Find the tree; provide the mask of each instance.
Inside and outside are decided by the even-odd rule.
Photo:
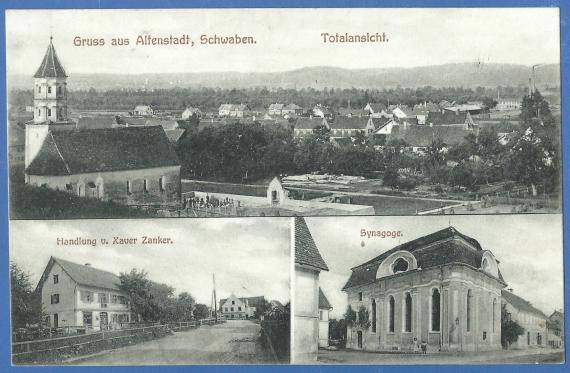
[[[389,188],[394,189],[398,186],[399,176],[397,168],[393,166],[391,166],[385,170],[383,177],[383,185],[386,186],[391,187]]]
[[[29,274],[22,269],[14,262],[10,262],[10,281],[11,303],[11,317],[13,329],[26,327],[31,324],[39,323],[41,319],[41,303],[39,295],[34,292]]]
[[[363,306],[360,306],[358,310],[358,315],[356,323],[356,325],[360,328],[365,330],[369,328],[371,324],[369,317],[369,313],[367,308]]]
[[[178,295],[178,298],[176,303],[175,314],[175,318],[180,321],[188,321],[193,319],[193,312],[196,304],[195,300],[192,295],[187,292],[183,292]]]
[[[510,313],[508,313],[506,308],[506,304],[503,304],[501,308],[501,343],[504,349],[508,349],[512,343],[516,342],[519,336],[523,335],[526,330],[522,327],[515,321],[511,319]]]
[[[347,334],[347,329],[346,320],[342,319],[338,320],[333,318],[329,320],[329,339],[334,340],[340,341],[339,345],[342,348],[344,348],[346,344]]]
[[[356,312],[352,309],[351,305],[348,305],[344,315],[344,319],[345,319],[347,325],[351,326],[356,322],[357,316]]]
[[[197,319],[198,320],[207,318],[210,316],[210,312],[208,307],[204,304],[196,304],[193,314],[196,320]]]
[[[498,103],[496,100],[490,97],[484,97],[482,101],[484,103],[482,104],[486,106],[490,109],[493,109]]]
[[[151,285],[150,280],[147,279],[147,273],[143,270],[132,269],[129,273],[120,273],[119,277],[121,284],[120,282],[119,289],[129,295],[130,299],[131,311],[144,321],[156,321],[158,317],[156,308],[151,299],[150,289]]]

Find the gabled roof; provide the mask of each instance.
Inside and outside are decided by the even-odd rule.
[[[367,117],[351,117],[337,116],[334,120],[334,122],[329,122],[331,129],[346,129],[361,130],[365,130],[368,124],[369,118]]]
[[[174,149],[161,126],[152,126],[150,127],[133,127],[106,129],[84,130],[70,130],[50,131],[37,155],[25,171],[31,175],[56,176],[86,173],[141,169],[180,165]]]
[[[528,301],[506,290],[502,290],[501,295],[505,301],[506,301],[518,310],[523,312],[532,314],[540,317],[546,319],[547,317],[543,312],[536,308]]]
[[[367,107],[370,107],[374,113],[379,113],[386,109],[386,107],[384,104],[380,103],[369,103],[368,102]]]
[[[381,263],[389,256],[398,251],[407,251],[413,254],[417,261],[418,268],[424,268],[454,263],[460,263],[469,265],[475,268],[479,268],[481,264],[483,254],[483,250],[478,241],[459,232],[453,227],[449,227],[444,229],[397,246],[362,264],[356,267],[352,268],[352,273],[343,290],[356,286],[372,283],[376,280],[376,273]],[[499,278],[502,282],[502,276],[499,271]]]
[[[426,124],[440,125],[461,124],[465,123],[467,119],[468,113],[466,112],[455,112],[446,110],[443,112],[429,112],[429,113],[426,119]]]
[[[183,137],[186,133],[186,130],[181,128],[177,128],[175,129],[165,130],[165,133],[167,137],[172,144],[177,144]]]
[[[43,276],[38,285],[39,288],[46,279],[46,277],[54,263],[59,264],[68,275],[76,282],[81,285],[112,290],[120,291],[120,280],[118,276],[111,272],[102,270],[85,265],[79,264],[51,256]]]
[[[275,104],[270,104],[268,110],[281,110],[283,109],[285,105],[283,104],[277,103],[273,103]]]
[[[50,38],[50,44],[49,44],[45,55],[40,66],[34,75],[34,78],[66,78],[67,76],[65,71],[57,56],[55,49],[53,45],[51,37]]]
[[[253,307],[259,308],[265,301],[265,297],[263,296],[256,296],[252,297],[235,297],[244,303],[245,304],[247,299],[247,302],[248,306]],[[229,298],[224,298],[220,299],[219,304],[220,309]]]
[[[321,288],[319,287],[318,309],[324,309],[329,310],[333,308],[325,295]]]
[[[390,123],[390,122],[394,122],[393,118],[369,118],[371,119],[375,129],[378,130],[384,127]]]
[[[426,125],[410,125],[405,128],[401,125],[399,126],[394,126],[391,133],[386,140],[389,141],[395,139],[399,139],[403,140],[408,144],[412,146],[428,146],[436,139],[441,139],[446,146],[456,145],[464,141],[465,137],[470,134],[474,134],[476,132],[468,130],[463,126],[435,126],[431,127]]]
[[[321,270],[329,270],[319,251],[307,226],[303,217],[295,217],[294,223],[295,245],[295,263],[312,267]]]
[[[325,122],[323,118],[317,117],[309,118],[311,117],[298,117],[294,125],[295,129],[313,129],[319,126],[324,124]]]

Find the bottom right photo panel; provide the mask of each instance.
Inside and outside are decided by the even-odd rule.
[[[298,364],[483,364],[564,363],[564,307],[562,214],[536,214],[534,215],[358,217],[296,217],[292,222],[294,254],[292,341],[292,362]]]

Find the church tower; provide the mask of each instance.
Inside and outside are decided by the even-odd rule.
[[[66,84],[67,75],[57,56],[51,37],[50,42],[43,60],[40,66],[34,76],[34,123],[53,122],[67,121],[67,95]]]
[[[25,163],[25,167],[28,167],[39,151],[50,129],[70,129],[74,128],[74,123],[68,120],[67,105],[67,75],[57,56],[53,43],[53,38],[50,36],[50,42],[41,64],[34,75],[34,119],[26,124]]]

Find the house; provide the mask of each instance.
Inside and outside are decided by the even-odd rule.
[[[358,314],[368,313],[368,319],[359,324],[359,316],[347,329],[347,348],[371,351],[415,351],[416,342],[426,342],[428,351],[480,351],[501,349],[501,291],[506,285],[499,270],[498,262],[490,251],[483,249],[478,241],[461,233],[452,226],[399,245],[351,269],[352,274],[343,288],[347,295],[349,306]]]
[[[547,345],[552,348],[564,348],[564,313],[560,310],[556,310],[548,317],[547,324],[547,333],[548,331],[547,340]]]
[[[502,97],[497,100],[496,110],[501,111],[506,111],[519,110],[521,107],[522,103],[522,99],[519,97]]]
[[[400,119],[408,118],[414,116],[413,114],[413,110],[409,107],[406,105],[397,105],[392,107],[391,108],[391,112],[395,118]]]
[[[294,137],[301,137],[306,136],[312,134],[314,129],[320,126],[324,126],[330,129],[330,125],[326,119],[319,117],[298,117],[294,123]]]
[[[318,343],[319,347],[329,347],[329,315],[332,308],[329,301],[320,287],[319,288],[318,304],[319,312],[319,341]]]
[[[130,322],[132,318],[130,310],[128,294],[124,293],[120,288],[121,283],[118,276],[110,272],[94,268],[88,263],[83,265],[51,256],[35,290],[41,294],[42,312],[45,318],[45,324],[53,328],[68,327],[80,327],[85,328],[87,332],[113,329],[117,329]]]
[[[379,117],[390,117],[393,115],[390,113],[388,113],[387,108],[384,104],[380,103],[367,103],[363,110],[364,110],[372,117],[378,118]]]
[[[387,143],[393,140],[402,140],[411,148],[413,152],[423,153],[435,140],[441,140],[446,148],[462,143],[469,134],[477,134],[477,132],[471,130],[467,130],[461,126],[435,126],[431,127],[427,126],[406,126],[401,125],[397,126],[393,126],[391,133],[386,138]]]
[[[441,110],[437,104],[430,102],[425,102],[422,104],[418,104],[413,107],[412,111],[412,115],[416,117],[418,123],[416,124],[422,125],[426,124],[426,120],[429,112],[440,112]]]
[[[360,132],[367,136],[371,134],[375,131],[375,127],[372,118],[366,117],[344,117],[338,116],[333,121],[329,123],[332,137],[350,137],[354,136],[359,132]]]
[[[547,326],[547,318],[545,314],[536,308],[529,302],[521,297],[516,295],[510,291],[502,290],[502,306],[505,307],[507,318],[516,321],[520,326],[524,328],[524,334],[518,337],[517,341],[511,344],[511,348],[521,349],[546,346]]]
[[[269,115],[273,115],[282,116],[283,114],[282,112],[285,105],[283,104],[275,103],[270,105],[268,109],[268,113]]]
[[[333,119],[334,115],[331,109],[325,106],[319,104],[313,107],[312,114],[313,115],[317,117],[328,119]]]
[[[189,106],[182,112],[181,117],[183,120],[187,120],[193,117],[201,118],[202,116],[202,112],[198,108],[190,106]]]
[[[433,126],[463,126],[467,129],[472,129],[477,125],[469,112],[463,112],[442,110],[441,112],[429,112],[426,121],[426,125]]]
[[[242,118],[250,114],[251,110],[248,105],[242,104],[221,104],[218,110],[218,115],[221,117]]]
[[[26,169],[26,182],[31,185],[42,186],[75,194],[81,197],[97,198],[103,200],[110,200],[128,205],[145,204],[165,204],[176,205],[180,200],[180,164],[173,148],[162,127],[158,126],[86,130],[71,130],[49,131],[36,156]]]
[[[371,118],[372,123],[374,127],[374,129],[373,133],[377,135],[387,135],[391,134],[394,126],[398,126],[399,124],[392,118]]]
[[[138,116],[151,116],[155,114],[155,110],[149,105],[137,105],[133,111],[133,115]]]
[[[226,298],[220,300],[220,311],[226,320],[247,319],[253,318],[257,309],[260,309],[264,307],[265,299],[263,296],[253,297],[237,297],[232,293],[230,297]]]
[[[282,108],[281,112],[283,116],[291,116],[289,117],[295,116],[299,116],[303,114],[303,108],[300,106],[291,103],[291,104],[286,105]]]
[[[454,105],[445,107],[443,110],[459,113],[464,113],[466,112],[472,115],[476,115],[486,113],[490,110],[485,106],[481,104],[477,104],[467,103],[468,104]]]
[[[295,249],[295,283],[294,322],[295,328],[293,332],[293,350],[292,363],[316,362],[319,343],[319,275],[321,271],[328,271],[328,268],[317,247],[305,221],[302,217],[295,217],[293,230]]]

